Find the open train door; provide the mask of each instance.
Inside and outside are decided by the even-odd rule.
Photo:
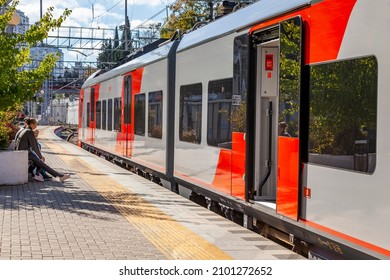
[[[300,165],[300,140],[302,132],[300,118],[302,114],[301,107],[301,87],[302,65],[302,21],[300,17],[296,17],[280,22],[280,52],[279,95],[278,129],[277,164],[277,194],[276,207],[277,213],[293,219],[297,221],[299,213],[299,201]]]
[[[255,34],[257,63],[256,67],[257,79],[255,137],[255,187],[256,193],[255,200],[260,202],[275,203],[277,213],[292,219],[298,220],[300,159],[300,106],[301,92],[302,22],[300,16],[280,22],[278,26],[274,25]]]
[[[93,144],[95,143],[96,129],[96,101],[98,98],[99,91],[99,87],[100,86],[96,85],[90,88],[90,101],[87,105],[87,126],[89,127],[88,132],[87,142]]]
[[[81,141],[79,140],[85,139],[85,135],[84,130],[86,121],[83,112],[82,114],[84,107],[84,99],[85,89],[81,89],[80,92],[78,108],[78,146],[81,147]]]

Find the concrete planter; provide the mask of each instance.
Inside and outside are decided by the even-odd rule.
[[[28,182],[28,151],[19,151],[5,150],[0,152],[0,185],[17,185],[24,184]]]

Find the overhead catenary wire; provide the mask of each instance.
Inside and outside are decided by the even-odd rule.
[[[108,9],[104,12],[103,12],[99,15],[94,18],[94,19],[98,19],[99,18],[106,13],[110,11],[124,1],[125,0],[120,0],[120,1],[113,5],[112,7]]]
[[[152,20],[159,15],[164,12],[165,12],[166,9],[165,8],[155,14],[149,18],[145,20],[138,25],[134,27],[134,29],[142,27],[144,27],[144,25],[148,22]]]

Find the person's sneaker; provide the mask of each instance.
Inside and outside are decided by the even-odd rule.
[[[47,175],[43,175],[41,174],[44,180],[50,180],[53,178],[51,176]]]
[[[63,176],[59,177],[59,179],[62,183],[63,182],[71,176],[68,174],[64,174]]]
[[[36,175],[32,178],[37,181],[42,182],[44,181],[43,177],[38,175]]]

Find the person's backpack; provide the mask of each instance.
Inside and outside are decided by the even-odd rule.
[[[14,145],[14,150],[18,150],[17,149],[19,146],[20,139],[19,137],[21,133],[21,132],[25,130],[25,128],[23,128],[18,131],[17,132],[15,136]]]

